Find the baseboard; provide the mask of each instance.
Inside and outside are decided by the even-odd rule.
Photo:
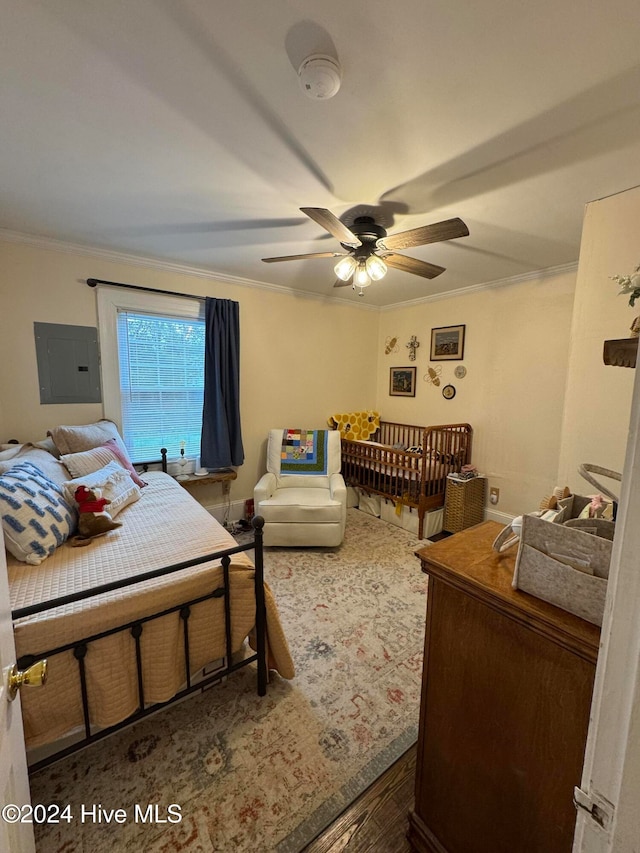
[[[504,525],[510,525],[514,518],[514,516],[509,514],[498,511],[489,507],[485,508],[485,520],[492,520],[500,523]]]
[[[245,500],[240,500],[227,503],[203,505],[208,512],[222,524],[224,523],[225,519],[229,522],[236,522],[245,517]],[[487,507],[485,510],[485,519],[496,521],[504,525],[509,525],[515,516]]]
[[[220,524],[237,522],[245,517],[245,500],[240,500],[222,504],[203,505],[207,512],[215,518]]]
[[[449,853],[429,828],[425,824],[421,817],[412,809],[409,813],[409,828],[407,833],[407,837],[413,849],[419,853]]]

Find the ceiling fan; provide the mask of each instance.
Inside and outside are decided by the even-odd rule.
[[[317,258],[340,258],[334,269],[338,278],[333,287],[351,286],[360,288],[359,295],[363,296],[363,289],[375,281],[384,277],[389,266],[432,280],[446,270],[443,267],[397,253],[393,250],[419,246],[469,235],[469,231],[465,223],[458,217],[390,235],[370,216],[356,216],[350,228],[325,208],[299,208],[302,212],[311,218],[338,240],[345,252],[325,252],[266,258],[261,259],[266,263]]]

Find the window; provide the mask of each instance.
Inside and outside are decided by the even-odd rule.
[[[184,440],[186,456],[199,456],[202,421],[204,369],[204,321],[137,313],[120,310],[118,314],[118,357],[119,363],[123,438],[134,461],[157,458],[160,447],[179,448]]]
[[[169,460],[178,458],[183,441],[186,457],[196,457],[200,454],[204,376],[205,327],[201,302],[194,300],[173,298],[160,295],[122,292],[100,288],[98,294],[105,414],[117,422],[133,461],[158,459],[161,446],[167,448]]]

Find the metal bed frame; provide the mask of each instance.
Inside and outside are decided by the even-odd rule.
[[[11,615],[13,621],[50,610],[54,608],[164,576],[214,560],[221,560],[223,572],[222,584],[209,593],[94,635],[84,637],[64,645],[23,655],[17,660],[17,669],[26,670],[38,661],[72,650],[79,669],[84,726],[84,734],[68,746],[30,764],[28,773],[33,773],[154,713],[194,693],[222,680],[234,672],[255,662],[257,666],[257,691],[260,696],[266,695],[268,676],[266,638],[266,612],[264,587],[263,534],[264,519],[256,515],[252,522],[254,534],[250,542],[93,588],[14,610]],[[92,642],[123,631],[129,631],[135,642],[135,667],[137,675],[138,707],[134,713],[120,722],[96,731],[92,729],[86,678],[85,658],[90,655]],[[184,659],[186,687],[180,690],[169,700],[147,705],[145,700],[140,639],[146,623],[178,611],[183,624]],[[192,606],[205,601],[224,597],[226,651],[223,664],[212,673],[192,684],[189,647],[189,619]],[[255,627],[255,653],[234,662],[232,644],[230,584],[229,569],[232,555],[254,549],[255,578],[254,582],[256,610]],[[160,464],[166,474],[166,450],[162,448],[162,460],[142,464],[143,471],[151,465]]]

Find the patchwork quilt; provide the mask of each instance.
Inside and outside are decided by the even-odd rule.
[[[322,430],[298,429],[283,429],[280,473],[284,475],[289,474],[326,475],[328,458],[328,430]]]

